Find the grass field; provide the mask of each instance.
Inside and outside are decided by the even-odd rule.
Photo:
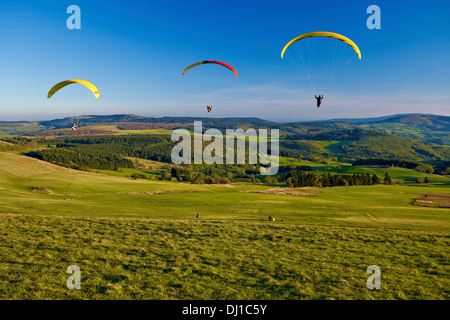
[[[273,191],[274,187],[248,184],[216,185],[194,185],[182,183],[150,180],[133,180],[128,178],[70,170],[12,153],[0,153],[0,299],[449,299],[450,262],[449,258],[450,224],[449,209],[414,205],[416,199],[431,195],[447,198],[450,193],[450,178],[438,177],[439,182],[425,185],[339,187],[335,188],[302,188],[297,195],[288,195],[287,189]],[[82,273],[82,290],[68,290],[66,268],[71,265],[78,265]],[[382,281],[381,290],[367,290],[367,269],[372,264],[381,268]],[[268,216],[276,217],[276,221],[269,221]]]
[[[10,138],[14,136],[19,133],[23,133],[34,132],[39,131],[44,129],[44,127],[40,125],[36,122],[1,122],[0,120],[0,138]]]

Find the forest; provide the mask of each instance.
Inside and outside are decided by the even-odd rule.
[[[193,118],[168,117],[159,118],[128,115],[113,115],[109,116],[84,116],[81,130],[73,132],[58,128],[67,127],[68,119],[60,119],[40,122],[35,126],[31,123],[23,123],[22,131],[29,127],[29,137],[21,136],[3,136],[0,140],[0,151],[21,152],[29,156],[58,165],[80,170],[111,170],[132,169],[137,171],[128,175],[133,178],[156,178],[141,172],[133,158],[156,161],[168,165],[154,172],[158,179],[175,180],[201,184],[243,181],[258,183],[279,184],[307,185],[344,185],[369,184],[368,177],[359,177],[318,175],[317,169],[327,166],[329,172],[343,165],[389,168],[394,167],[410,169],[423,173],[446,175],[450,174],[450,148],[432,143],[426,143],[393,135],[382,129],[383,125],[392,129],[400,121],[417,121],[418,117],[396,117],[372,124],[368,122],[355,123],[340,121],[332,121],[293,123],[277,123],[255,118],[201,118],[203,130],[211,128],[224,129],[229,128],[280,129],[279,149],[280,163],[278,174],[270,177],[260,175],[260,163],[238,165],[202,164],[177,166],[172,163],[171,151],[178,142],[171,141],[169,130],[180,128],[193,130]],[[429,116],[429,122],[436,123],[440,130],[445,129],[446,118],[436,118]],[[19,130],[20,123],[2,123],[4,130]],[[418,125],[411,125],[418,130],[430,130],[430,125],[424,129]],[[167,130],[161,134],[156,134],[156,130]],[[210,143],[203,141],[203,147]],[[48,130],[38,130],[44,127]],[[427,135],[425,131],[419,134]]]
[[[290,171],[287,175],[287,186],[292,187],[327,187],[344,186],[367,185],[376,185],[382,183],[376,174],[370,175],[369,173],[361,174],[337,174],[328,172],[322,173],[307,173],[300,171]],[[383,182],[385,184],[392,184],[392,180],[388,173],[386,173]]]
[[[352,139],[342,146],[343,153],[351,153],[351,156],[330,152],[320,140],[280,140],[280,157],[306,162],[312,165],[280,165],[277,175],[271,176],[260,175],[260,163],[254,164],[231,165],[211,164],[213,165],[200,164],[178,166],[171,163],[171,151],[177,142],[172,141],[168,135],[157,135],[141,134],[120,136],[114,135],[63,137],[48,139],[30,139],[26,138],[2,139],[10,145],[25,148],[29,143],[26,155],[55,164],[79,170],[118,170],[122,168],[137,169],[136,164],[130,158],[152,160],[168,164],[170,169],[161,169],[158,173],[158,179],[183,181],[198,184],[228,183],[239,181],[258,183],[291,185],[295,187],[308,186],[323,186],[368,185],[380,183],[375,176],[355,174],[319,173],[314,171],[312,164],[345,160],[355,166],[403,167],[426,173],[438,172],[448,174],[448,164],[432,149],[416,149],[435,160],[428,163],[411,160],[403,150],[401,144],[390,151],[405,155],[405,159],[376,157],[378,155],[385,155],[379,150],[385,150],[384,145],[379,143],[378,138],[382,137],[388,144],[398,138],[370,131],[366,132],[347,131],[331,134],[326,130],[320,134],[322,138],[327,137]],[[150,177],[140,172],[134,172],[129,177],[137,179]],[[362,143],[367,147],[351,151],[355,143]]]

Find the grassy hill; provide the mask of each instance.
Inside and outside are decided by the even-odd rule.
[[[398,115],[400,116],[393,117],[380,122],[373,123],[371,126],[375,128],[394,135],[405,138],[417,140],[423,142],[429,142],[444,145],[450,145],[450,137],[449,133],[450,129],[450,117],[434,115]]]
[[[0,153],[0,180],[2,187],[1,203],[9,205],[0,205],[0,212],[48,214],[127,216],[182,219],[190,219],[198,213],[211,219],[242,220],[265,221],[270,214],[282,217],[287,221],[306,222],[317,224],[340,224],[340,218],[348,215],[341,211],[349,197],[353,198],[350,205],[344,210],[351,215],[355,212],[371,210],[382,214],[384,205],[390,204],[390,199],[385,204],[383,198],[390,198],[389,194],[394,190],[399,201],[399,210],[423,210],[427,212],[432,209],[420,209],[409,206],[420,192],[425,193],[430,190],[431,186],[377,186],[338,188],[309,188],[311,196],[297,197],[260,193],[274,188],[270,186],[245,184],[219,185],[200,185],[163,181],[133,180],[129,178],[84,172],[55,166],[42,161],[14,154]],[[450,179],[442,178],[441,183],[447,183],[431,187],[437,193],[447,193]],[[328,213],[325,218],[322,213],[318,216],[313,215],[322,207],[327,207]],[[358,197],[364,193],[376,195],[369,201]],[[407,219],[399,225],[408,224]],[[211,213],[211,204],[215,205]],[[366,225],[365,218],[361,225]],[[306,217],[304,213],[312,213]],[[404,170],[392,168],[398,171]]]
[[[409,128],[426,140],[433,124],[407,125],[405,121],[420,121],[415,118],[356,123],[335,121],[293,124],[277,124],[258,119],[204,119],[204,128],[281,128],[280,170],[278,183],[239,182],[222,184],[194,184],[175,181],[170,172],[177,167],[166,161],[170,148],[168,134],[176,127],[192,128],[193,119],[120,116],[84,117],[85,124],[75,134],[65,127],[64,119],[46,123],[0,123],[0,132],[10,135],[0,141],[0,299],[272,299],[449,299],[450,271],[448,260],[450,229],[450,177],[416,171],[414,161],[439,164],[445,174],[449,162],[448,147],[394,136]],[[387,172],[397,184],[319,188],[315,187],[285,188],[285,177],[289,168],[341,174],[375,174],[382,180]],[[370,158],[409,159],[413,169],[380,165],[351,165],[354,159]],[[82,290],[66,290],[67,267],[71,265],[80,266],[82,274]],[[381,290],[367,290],[367,268],[370,264],[380,266],[382,274]],[[240,175],[256,175],[256,167],[235,168],[236,181],[248,181]],[[48,160],[67,166],[63,167],[20,154],[31,150],[46,155]],[[225,167],[213,167],[209,175],[229,175]],[[17,136],[29,131],[31,139]],[[415,183],[426,176],[428,183]],[[114,165],[108,169],[100,169],[106,164]],[[131,179],[136,174],[147,178]],[[157,180],[168,175],[168,180]]]
[[[41,131],[47,129],[45,126],[41,125],[37,122],[20,121],[14,122],[8,122],[0,121],[0,137],[5,137],[25,134],[33,132],[36,132]]]
[[[379,130],[400,137],[419,141],[427,143],[430,142],[442,145],[450,145],[450,138],[449,134],[450,128],[450,117],[437,115],[425,114],[398,114],[400,115],[383,116],[383,117],[359,119],[336,119],[331,121],[343,123],[349,123],[365,127]]]
[[[132,180],[128,178],[76,171],[12,153],[0,153],[0,299],[449,299],[448,292],[450,270],[447,262],[450,219],[447,208],[416,206],[414,201],[427,195],[449,195],[450,181],[422,186],[369,186],[292,189],[250,184],[214,185],[196,185],[166,181]],[[76,264],[82,270],[82,290],[69,291],[65,286],[67,266]],[[382,271],[382,289],[371,291],[365,287],[368,265],[379,265]],[[276,217],[276,221],[268,221],[268,215]]]
[[[421,161],[426,160],[442,160],[447,159],[450,155],[445,149],[435,148],[420,142],[393,136],[373,136],[371,137],[365,137],[357,141],[353,141],[347,144],[343,144],[342,147],[343,153],[350,157],[359,158],[376,158],[401,159]]]

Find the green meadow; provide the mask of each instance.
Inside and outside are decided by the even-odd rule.
[[[349,187],[292,189],[242,183],[223,185],[203,185],[143,179],[134,180],[123,176],[72,170],[16,154],[0,152],[0,299],[448,299],[450,280],[449,244],[450,240],[450,220],[448,207],[414,205],[415,201],[428,195],[450,196],[450,178],[432,175],[428,184],[360,186]],[[81,268],[81,290],[68,290],[66,268],[75,264]],[[369,290],[366,286],[369,265],[378,265],[381,270],[381,290]],[[410,177],[400,168],[388,168],[391,177],[401,179]],[[269,221],[268,216],[276,217],[276,221]],[[155,163],[146,163],[150,170]]]

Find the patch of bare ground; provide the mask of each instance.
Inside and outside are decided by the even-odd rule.
[[[161,190],[157,190],[155,191],[151,191],[133,192],[119,192],[116,194],[128,194],[141,195],[164,194],[172,194],[191,193],[202,193],[199,191],[171,191],[165,190],[159,191]]]
[[[34,187],[33,189],[41,192],[46,194],[53,195],[57,195],[54,192],[45,186],[36,186],[38,187]]]
[[[420,206],[432,207],[445,208],[450,208],[450,195],[448,194],[443,194],[435,193],[433,194],[420,194],[424,196],[423,197],[417,198],[413,203],[413,205]]]
[[[278,195],[297,196],[308,196],[313,195],[320,191],[316,188],[272,188],[274,189],[260,190],[243,190],[239,192],[259,193],[270,194]]]

